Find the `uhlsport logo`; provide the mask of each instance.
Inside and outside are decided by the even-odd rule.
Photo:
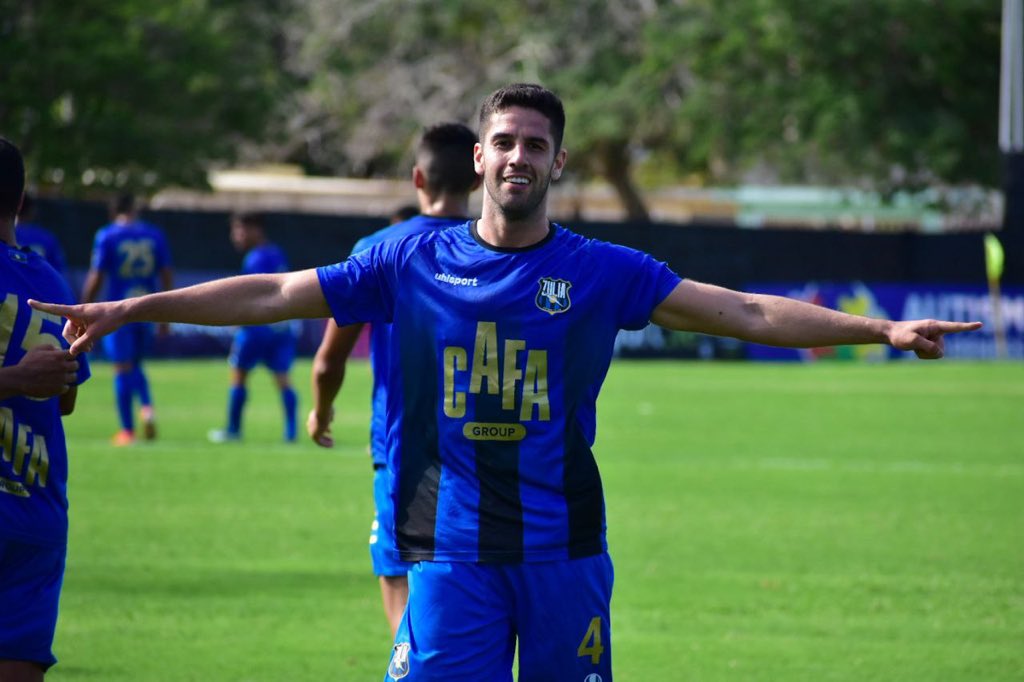
[[[433,279],[455,286],[470,286],[475,287],[479,286],[478,280],[477,276],[472,278],[455,276],[447,273],[436,273]]]
[[[602,678],[598,673],[588,674],[584,679],[584,682],[602,682]]]
[[[572,284],[566,280],[544,277],[539,280],[539,289],[535,299],[536,305],[542,310],[552,315],[565,312],[570,308],[571,304],[569,293]]]
[[[402,642],[394,645],[393,655],[388,670],[389,677],[396,680],[406,677],[410,671],[410,663],[409,658],[410,644],[406,642]]]

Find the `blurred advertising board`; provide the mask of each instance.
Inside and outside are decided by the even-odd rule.
[[[843,284],[810,282],[801,284],[751,284],[745,290],[795,298],[848,313],[895,320],[930,318],[957,321],[983,321],[984,327],[978,332],[946,336],[946,358],[979,360],[996,358],[996,343],[992,299],[986,286],[942,285],[899,285],[856,282]],[[807,349],[783,349],[747,343],[747,358],[755,360],[798,360],[802,361],[835,360],[885,361],[890,359],[913,358],[913,354],[900,352],[883,345],[850,346]],[[1008,359],[1024,360],[1024,286],[1003,289],[1000,301]]]

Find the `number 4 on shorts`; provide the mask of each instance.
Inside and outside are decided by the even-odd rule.
[[[601,639],[601,617],[597,616],[592,619],[580,644],[577,651],[578,657],[590,656],[592,664],[597,665],[604,650]]]

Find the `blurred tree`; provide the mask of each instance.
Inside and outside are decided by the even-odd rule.
[[[601,176],[615,189],[631,219],[647,219],[639,183],[677,182],[684,177],[711,184],[757,181],[869,185],[896,188],[965,180],[995,185],[999,166],[995,142],[1000,8],[987,0],[865,0],[853,4],[839,0],[751,0],[723,3],[706,0],[586,0],[497,4],[474,0],[437,3],[424,0],[305,0],[300,71],[309,75],[309,87],[292,111],[292,157],[331,173],[390,174],[407,161],[417,126],[448,117],[472,119],[479,99],[495,86],[518,80],[542,82],[560,92],[567,106],[571,181]]]
[[[261,134],[280,90],[275,33],[287,0],[162,0],[158,2],[143,0],[19,0],[0,15],[0,128],[23,148],[32,180],[60,184],[69,189],[85,187],[117,187],[152,188],[169,183],[204,184],[206,167],[211,163],[233,158],[241,141]]]
[[[452,118],[474,124],[480,99],[497,86],[516,81],[540,82],[560,92],[568,108],[569,182],[604,177],[617,192],[632,219],[648,216],[639,187],[688,179],[714,184],[758,181],[903,186],[966,181],[996,185],[999,166],[996,144],[1000,8],[990,0],[738,0],[522,0],[517,3],[459,0],[154,0],[20,0],[0,20],[0,130],[23,144],[35,176],[76,184],[201,183],[208,165],[233,159],[298,162],[310,172],[367,177],[405,174],[420,126]]]
[[[688,56],[694,80],[678,113],[677,151],[681,165],[698,170],[711,182],[737,182],[746,179],[833,184],[863,183],[891,188],[966,181],[996,186],[999,168],[996,140],[1000,38],[1000,6],[989,0],[862,0],[852,3],[841,0],[753,0],[725,3],[702,0],[688,3],[686,22],[666,17],[661,39],[675,44]],[[676,5],[670,11],[681,16],[685,11]]]
[[[492,89],[513,81],[541,82],[561,92],[569,111],[567,142],[573,157],[569,167],[576,179],[603,176],[618,193],[631,218],[647,220],[647,212],[632,173],[634,154],[666,137],[673,120],[662,103],[678,95],[674,82],[678,70],[672,64],[664,73],[653,73],[644,58],[646,28],[658,21],[658,3],[653,0],[546,2],[493,3],[477,0],[438,3],[421,0],[304,0],[300,20],[292,25],[294,43],[302,45],[291,66],[306,77],[309,85],[282,118],[280,144],[271,153],[323,172],[360,175],[389,174],[408,161],[418,127],[452,117],[475,124],[478,103]]]

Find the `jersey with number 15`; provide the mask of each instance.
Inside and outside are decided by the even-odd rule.
[[[161,270],[171,265],[169,250],[164,233],[159,229],[140,220],[126,224],[109,224],[98,231],[95,237],[92,258],[92,268],[105,273],[107,280],[107,300],[118,300],[152,293],[159,290],[158,277]]]
[[[15,396],[0,401],[0,536],[38,545],[61,547],[67,542],[67,454],[58,398],[38,399]],[[60,317],[34,310],[28,306],[28,299],[74,303],[65,281],[41,256],[28,250],[19,250],[0,242],[0,361],[3,367],[11,367],[19,363],[27,351],[42,345],[64,348],[68,345],[61,335],[63,325]],[[77,385],[89,378],[89,367],[84,355],[79,357]]]

